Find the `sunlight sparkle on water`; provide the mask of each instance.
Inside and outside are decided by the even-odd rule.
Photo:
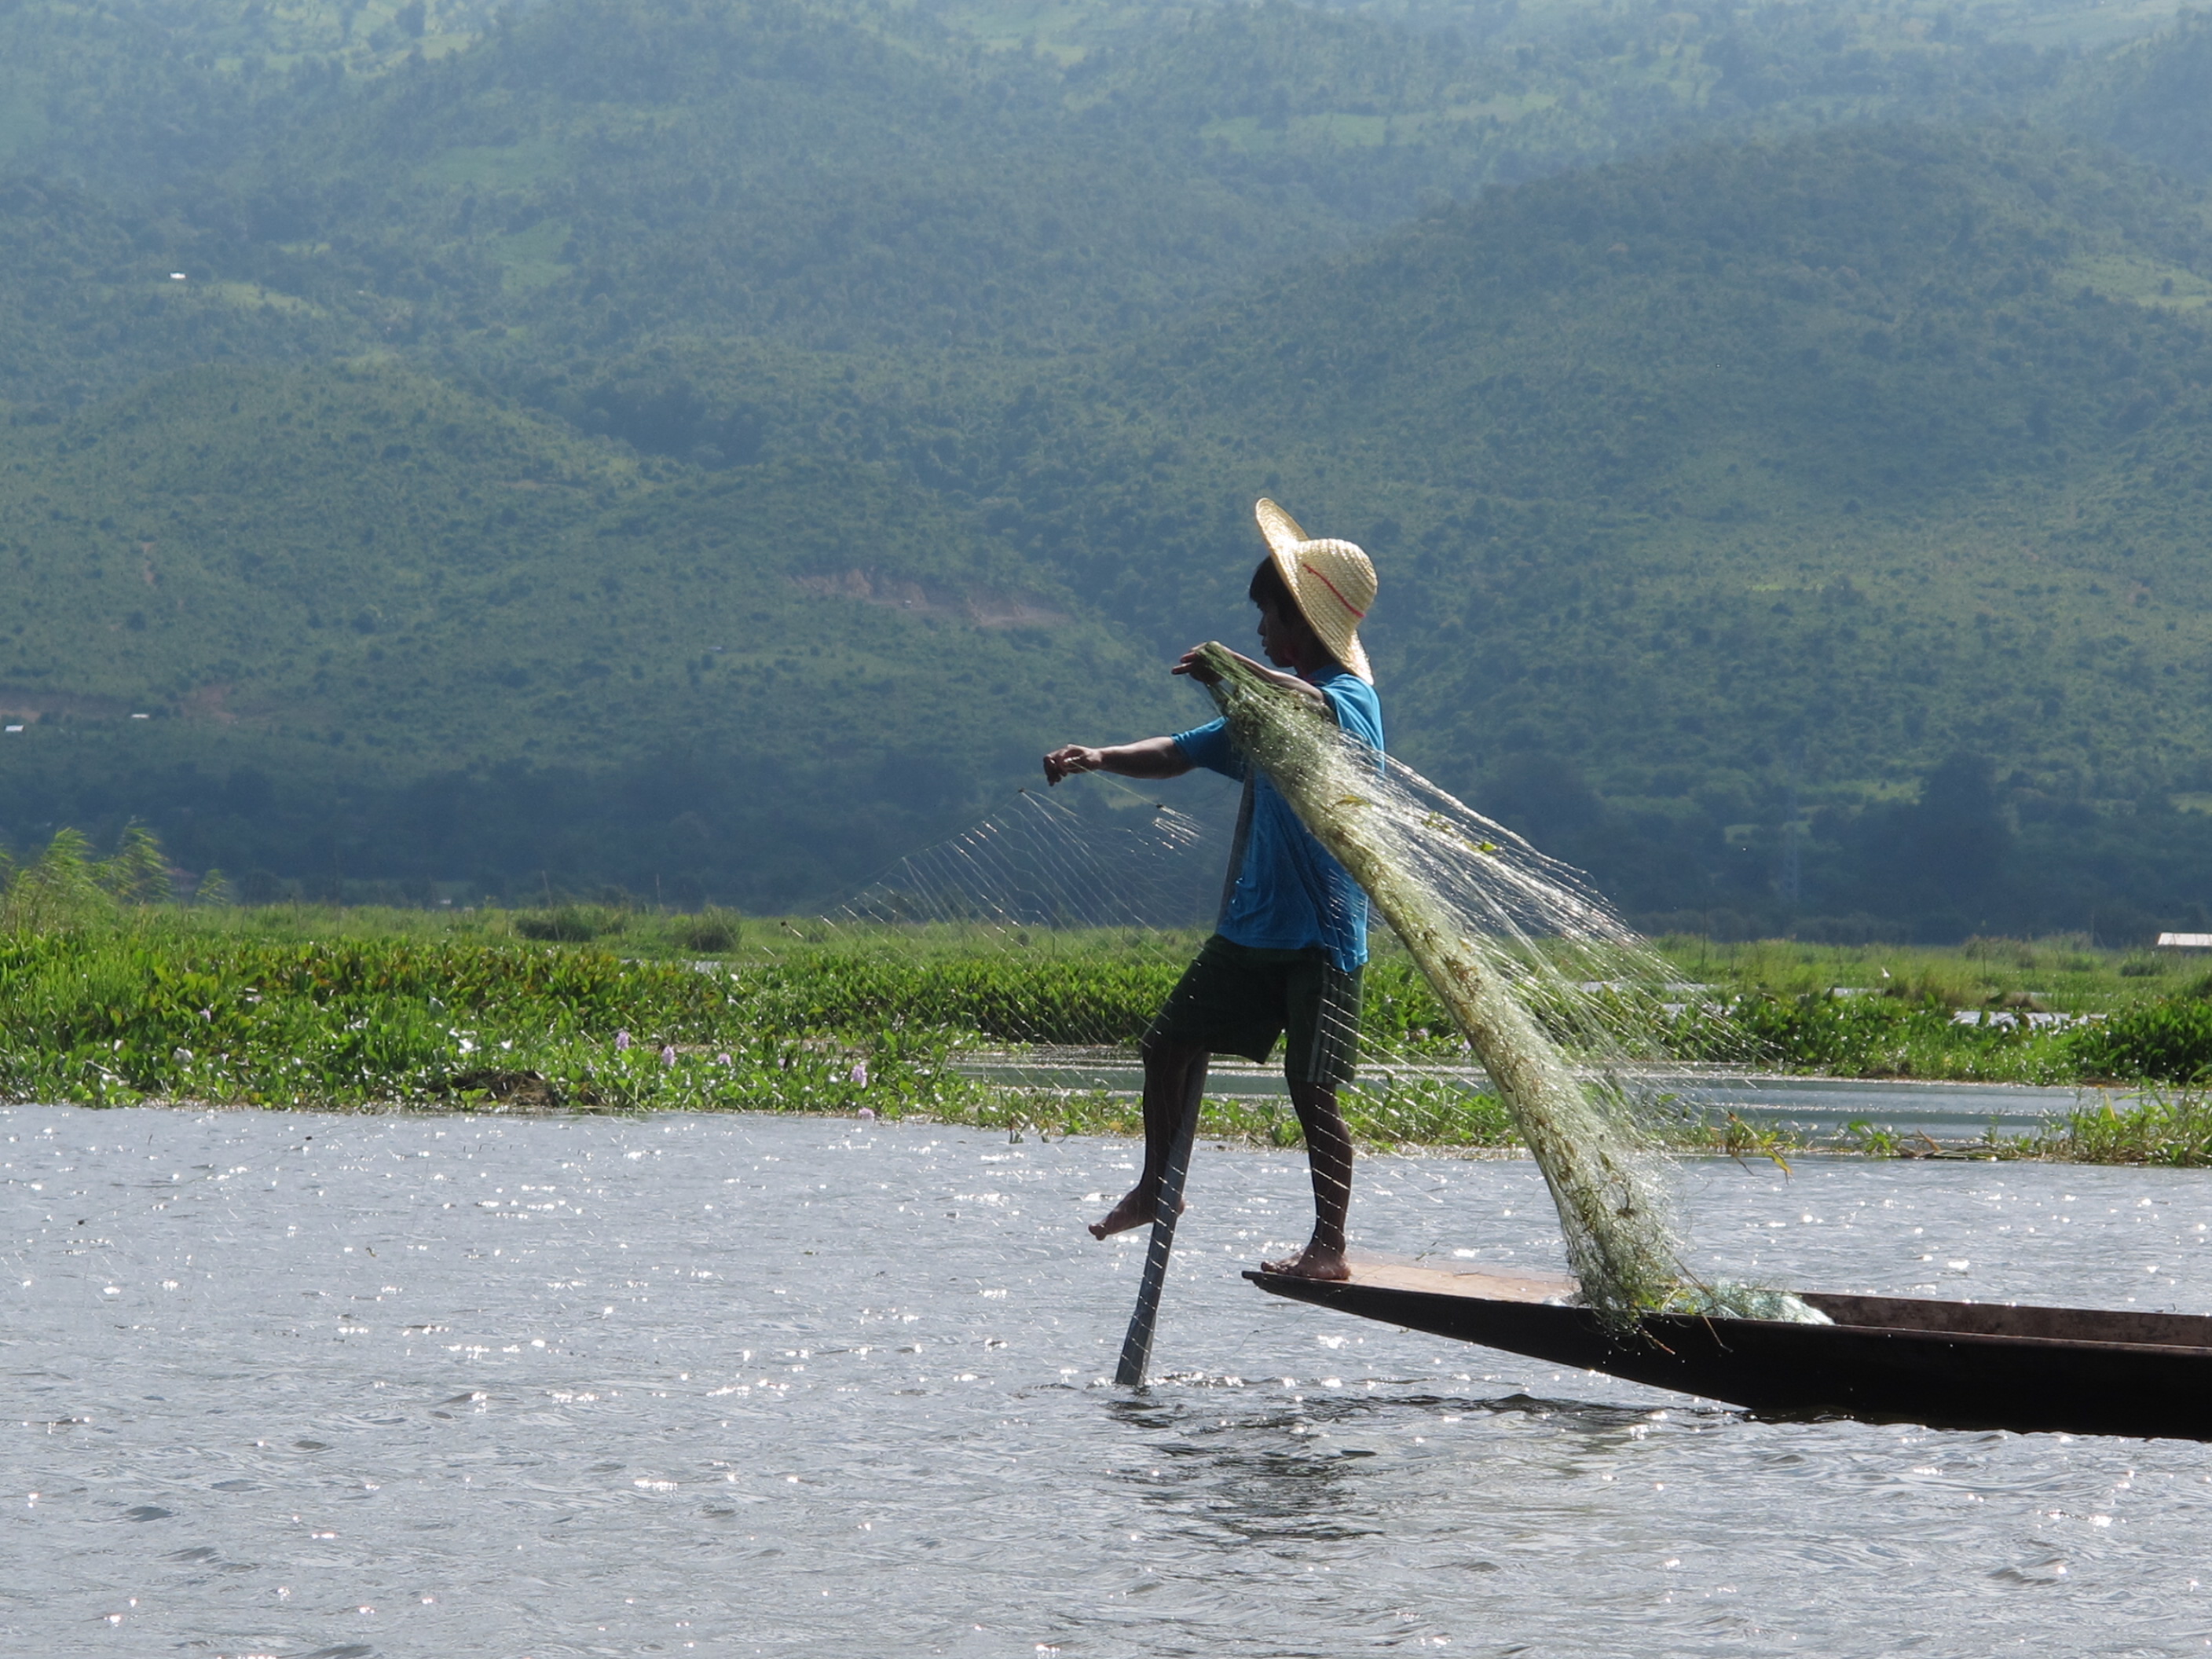
[[[9,1559],[40,1566],[0,1583],[8,1650],[44,1654],[574,1652],[1337,1655],[1378,1649],[1704,1655],[1720,1644],[1818,1652],[2200,1650],[2207,1618],[2188,1565],[2212,1550],[2212,1449],[2185,1444],[1753,1421],[1698,1403],[1266,1298],[1235,1276],[1304,1215],[1305,1170],[1297,1154],[1202,1153],[1147,1394],[1107,1387],[1143,1247],[1084,1236],[1097,1194],[1126,1185],[1127,1143],[1074,1140],[1011,1147],[992,1135],[826,1120],[349,1118],[19,1108],[0,1110],[0,1179],[9,1197],[0,1322],[13,1386],[1,1478]],[[1689,1166],[1685,1189],[1700,1268],[1832,1289],[2212,1310],[2211,1179],[2198,1173],[1801,1161],[1794,1180],[1721,1162]],[[1373,1248],[1550,1267],[1559,1256],[1537,1173],[1528,1164],[1378,1158],[1363,1163],[1354,1222]]]

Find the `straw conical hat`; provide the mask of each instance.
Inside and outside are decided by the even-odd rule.
[[[1362,549],[1347,540],[1309,538],[1296,521],[1273,501],[1261,497],[1255,514],[1270,550],[1272,561],[1304,617],[1329,653],[1359,678],[1371,684],[1374,676],[1357,635],[1358,627],[1372,605],[1378,585],[1371,562]]]

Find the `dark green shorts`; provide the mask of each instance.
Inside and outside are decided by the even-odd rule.
[[[1285,1066],[1288,1079],[1338,1088],[1350,1085],[1355,1072],[1362,994],[1362,971],[1343,972],[1324,948],[1290,951],[1249,948],[1216,935],[1209,938],[1170,995],[1145,1038],[1145,1045],[1194,1046],[1264,1063],[1279,1037],[1288,1033]]]

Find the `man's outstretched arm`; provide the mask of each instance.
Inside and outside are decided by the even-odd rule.
[[[1082,773],[1101,771],[1131,778],[1159,779],[1178,776],[1191,770],[1194,764],[1171,737],[1162,736],[1104,749],[1069,744],[1043,756],[1043,770],[1048,785],[1055,785],[1064,778]]]

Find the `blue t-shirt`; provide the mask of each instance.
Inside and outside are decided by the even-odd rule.
[[[1264,773],[1251,780],[1250,811],[1242,844],[1232,854],[1237,877],[1226,895],[1217,929],[1222,937],[1251,948],[1291,950],[1325,946],[1339,969],[1348,973],[1366,962],[1367,897],[1354,879],[1316,841]],[[1379,752],[1384,748],[1379,701],[1372,686],[1338,665],[1308,678],[1322,693],[1340,729]],[[1218,719],[1173,738],[1191,763],[1242,781],[1248,776],[1247,756],[1231,740],[1225,720]]]

